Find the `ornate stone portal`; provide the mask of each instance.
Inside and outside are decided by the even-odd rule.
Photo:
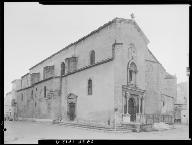
[[[144,112],[144,93],[145,91],[138,88],[134,86],[130,86],[124,85],[122,87],[122,91],[123,105],[123,109],[122,122],[124,123],[139,122],[143,121],[141,119],[142,115]]]

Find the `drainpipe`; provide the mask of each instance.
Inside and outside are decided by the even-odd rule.
[[[118,111],[118,108],[119,98],[117,98],[117,102],[114,102],[114,114],[115,112],[114,117],[114,119],[115,123],[114,121],[115,125],[115,130],[116,132],[117,119],[118,115],[117,117],[118,113],[117,115]],[[115,52],[115,49],[117,45],[123,45],[123,43],[117,43],[116,39],[115,41],[112,45],[112,57],[114,60],[116,56]],[[114,96],[114,100],[115,98],[117,96]],[[117,105],[116,106],[116,104],[117,104]]]
[[[115,132],[116,130],[116,110],[115,112]]]
[[[62,70],[61,68],[60,77],[60,82],[59,95],[59,118],[58,118],[60,122],[62,118],[61,108],[62,110],[62,102],[61,104],[62,98]]]

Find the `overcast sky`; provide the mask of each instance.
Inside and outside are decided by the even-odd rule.
[[[101,26],[102,25],[116,17],[131,19],[129,14],[134,13],[136,18],[135,19],[138,24],[150,41],[148,47],[164,67],[169,73],[177,76],[178,82],[182,82],[187,80],[186,73],[186,68],[188,64],[189,36],[189,5],[49,5],[41,5],[37,3],[5,3],[4,22],[5,29],[4,30],[4,45],[5,43],[4,52],[4,92],[6,93],[11,90],[11,81],[20,77],[28,72],[30,68],[42,60],[75,41]]]

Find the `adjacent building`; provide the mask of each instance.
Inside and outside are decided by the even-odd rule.
[[[7,94],[6,92],[6,95],[4,99],[4,118],[8,120],[13,119],[13,114],[12,103],[11,105],[12,101],[12,92],[8,92]]]
[[[177,96],[175,104],[174,103],[175,109],[175,122],[186,124],[190,123],[189,122],[189,83],[187,80],[186,82],[182,82],[178,84],[177,85]]]
[[[148,48],[149,40],[140,28],[136,22],[132,19],[115,18],[87,35],[57,52],[30,68],[28,73],[21,77],[19,86],[16,92],[17,114],[19,118],[30,118],[47,119],[65,121],[76,121],[93,122],[113,125],[115,123],[120,124],[133,122],[148,124],[157,121],[173,122],[174,108],[174,103],[177,91],[176,86],[177,79],[174,75],[169,74]]]
[[[21,79],[17,79],[13,81],[12,82],[12,92],[11,90],[12,94],[12,105],[13,115],[13,119],[16,120],[18,119],[17,112],[17,97],[16,99],[17,90],[21,89]]]

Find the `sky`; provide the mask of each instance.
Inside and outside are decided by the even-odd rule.
[[[4,94],[11,91],[12,86],[11,82],[29,72],[29,68],[56,52],[60,50],[69,44],[72,43],[116,17],[131,19],[130,14],[134,12],[135,20],[150,41],[148,47],[155,56],[164,67],[169,74],[176,75],[178,83],[188,80],[186,73],[186,69],[189,65],[189,5],[40,5],[39,3],[19,2],[16,3],[12,2],[6,2],[4,8]]]

